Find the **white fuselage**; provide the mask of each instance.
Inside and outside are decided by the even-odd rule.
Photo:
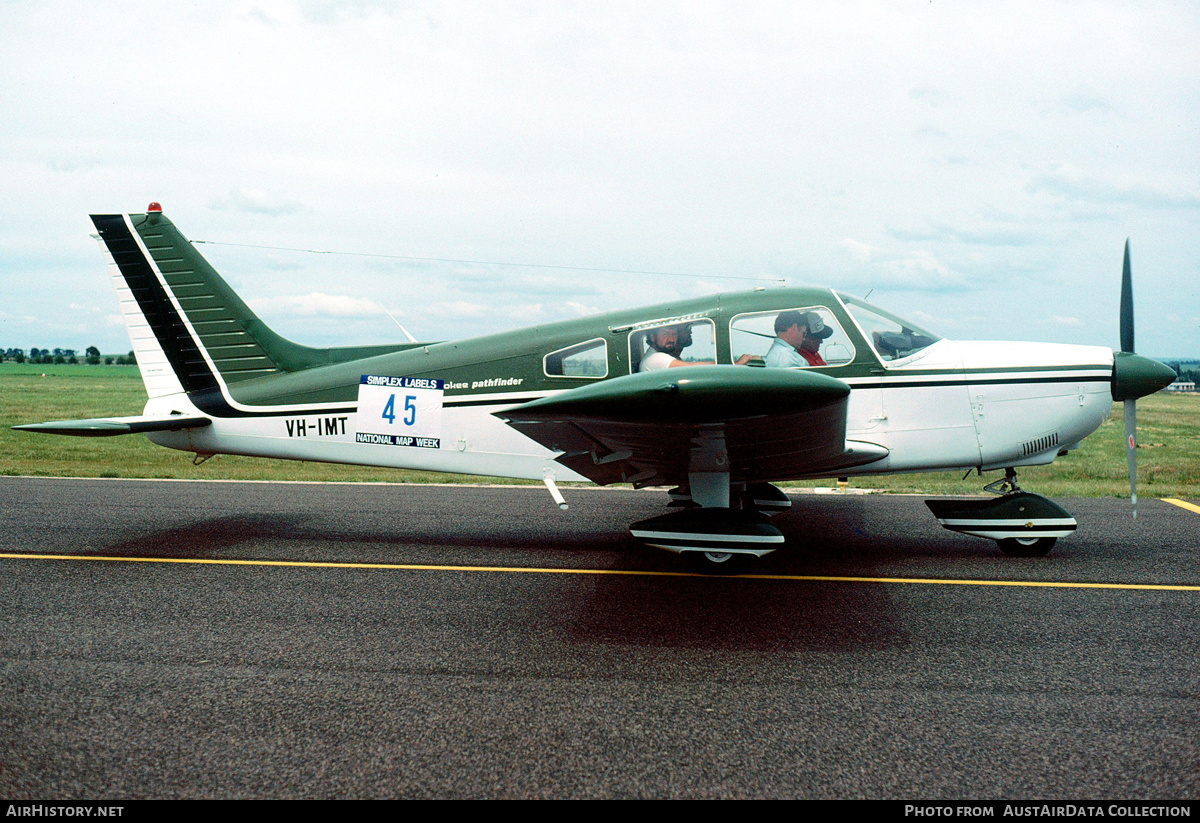
[[[1048,463],[1099,427],[1111,407],[1112,351],[1100,347],[1023,343],[940,341],[908,358],[891,362],[870,377],[845,378],[852,388],[848,403],[847,438],[888,448],[886,459],[838,473],[852,475],[979,468],[988,469]],[[216,418],[208,428],[149,434],[153,443],[206,455],[219,453],[530,479],[587,480],[554,461],[557,454],[523,436],[492,414],[512,406],[515,395],[499,392],[489,395],[470,395],[472,405],[456,406],[449,396],[441,416],[438,448],[411,448],[356,442],[357,414],[342,404],[316,404],[254,416]],[[182,393],[153,398],[146,406],[146,415],[197,412]]]
[[[1072,447],[1099,427],[1111,408],[1112,351],[1101,347],[1013,342],[963,342],[942,340],[906,360],[890,363],[879,377],[847,381],[853,385],[847,439],[868,441],[890,449],[888,457],[850,473],[867,474],[973,468],[989,469],[1049,463],[1065,448]]]

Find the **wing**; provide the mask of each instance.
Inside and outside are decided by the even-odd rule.
[[[694,366],[628,375],[578,388],[495,413],[515,429],[548,448],[562,452],[556,461],[597,483],[631,482],[638,486],[684,484],[689,471],[728,471],[733,483],[835,475],[838,470],[879,460],[889,453],[882,446],[845,440],[849,384],[813,371],[727,366]]]

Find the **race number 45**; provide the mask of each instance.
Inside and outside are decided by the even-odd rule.
[[[416,395],[405,395],[403,408],[404,414],[402,422],[404,426],[413,426],[416,421]],[[392,393],[389,397],[380,416],[394,426],[396,414],[395,408],[396,402],[396,395]]]
[[[444,381],[430,378],[399,377],[379,375],[361,375],[359,388],[356,441],[363,443],[431,448],[440,448],[441,421]]]

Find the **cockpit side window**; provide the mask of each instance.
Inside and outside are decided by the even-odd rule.
[[[607,345],[605,339],[595,339],[557,350],[544,356],[543,362],[545,375],[552,377],[564,377],[594,379],[601,379],[608,375]]]
[[[908,357],[937,342],[940,338],[910,322],[849,295],[838,293],[845,306],[882,361],[893,361]]]
[[[782,310],[750,313],[735,316],[730,323],[731,362],[762,361],[767,366],[784,367],[843,366],[854,360],[855,348],[849,337],[830,309],[821,305]]]
[[[691,365],[714,364],[716,351],[715,326],[711,319],[700,318],[689,320],[663,321],[631,332],[629,338],[631,372],[637,372],[669,367],[673,364]]]

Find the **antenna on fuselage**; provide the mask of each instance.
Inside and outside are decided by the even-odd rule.
[[[408,331],[394,316],[387,307],[381,305],[381,306],[385,312],[400,329],[410,343],[418,343],[419,341],[411,335]]]

